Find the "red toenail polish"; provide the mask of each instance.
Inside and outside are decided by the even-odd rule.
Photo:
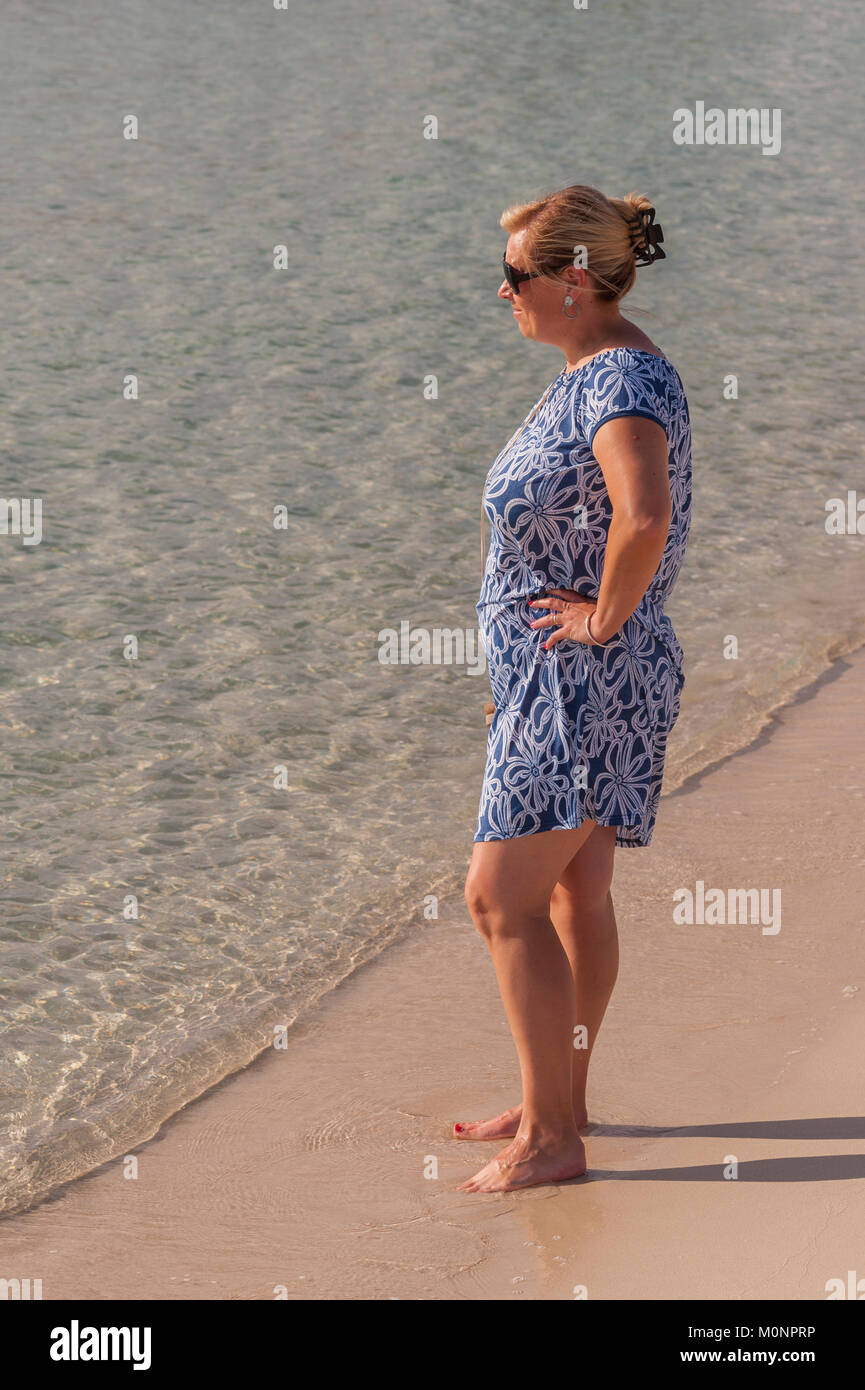
[[[455,1123],[455,1131],[457,1132],[461,1132],[463,1128],[462,1124],[457,1123],[456,1125]]]

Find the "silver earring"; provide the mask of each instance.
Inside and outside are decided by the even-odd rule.
[[[562,313],[566,318],[573,319],[577,317],[581,312],[581,307],[579,303],[573,299],[571,295],[567,294],[564,298],[562,308]],[[570,306],[574,306],[573,312],[569,312]]]

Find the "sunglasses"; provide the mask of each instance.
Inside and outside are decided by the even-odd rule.
[[[503,272],[505,280],[515,295],[519,295],[520,291],[520,284],[525,281],[535,278],[543,272],[538,271],[534,272],[528,272],[519,270],[507,262],[506,258],[504,255],[502,259]]]
[[[519,295],[520,291],[519,287],[521,283],[537,277],[554,268],[560,269],[570,263],[570,258],[564,261],[561,266],[555,267],[548,265],[534,272],[521,271],[507,262],[504,255],[502,261],[504,278],[515,295]]]

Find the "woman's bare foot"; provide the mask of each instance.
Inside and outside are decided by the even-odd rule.
[[[507,1110],[498,1116],[488,1120],[470,1122],[454,1123],[453,1136],[460,1140],[493,1141],[501,1139],[513,1139],[518,1131],[523,1106],[517,1105]]]
[[[472,1122],[458,1122],[454,1124],[453,1135],[456,1139],[475,1141],[495,1141],[506,1138],[511,1139],[517,1135],[522,1114],[522,1104],[509,1108],[498,1116],[488,1120]],[[577,1129],[584,1129],[588,1123],[587,1112],[584,1107],[580,1113],[575,1110]]]
[[[587,1170],[584,1144],[577,1133],[556,1136],[531,1135],[517,1137],[489,1163],[464,1183],[460,1184],[457,1190],[468,1192],[484,1192],[507,1191],[539,1184],[560,1182],[583,1176]]]

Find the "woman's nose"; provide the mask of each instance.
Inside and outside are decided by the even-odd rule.
[[[505,279],[503,279],[497,292],[498,297],[505,299],[513,299],[513,292]]]

